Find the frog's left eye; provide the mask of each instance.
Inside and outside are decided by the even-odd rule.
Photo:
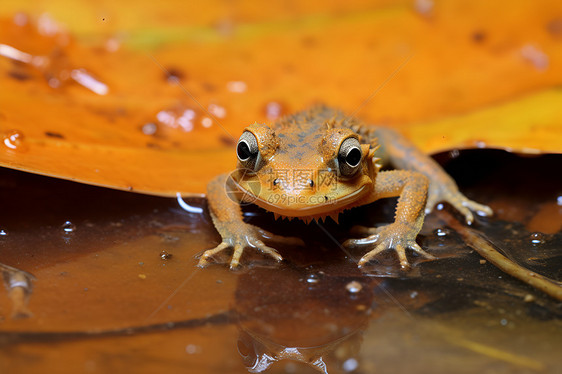
[[[353,175],[359,168],[362,157],[361,146],[358,140],[354,138],[346,138],[342,143],[339,150],[338,155],[338,160],[339,168],[341,175],[349,177]]]
[[[254,134],[246,130],[241,136],[238,142],[236,153],[238,158],[243,167],[254,170],[258,163],[259,153],[259,149],[258,145],[257,140]]]

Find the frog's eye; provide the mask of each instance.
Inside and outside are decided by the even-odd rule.
[[[238,159],[243,167],[254,170],[258,163],[259,153],[259,149],[257,141],[255,135],[248,131],[245,131],[241,136],[238,142],[237,148],[236,150]]]
[[[359,168],[362,157],[361,147],[359,141],[354,138],[346,138],[342,143],[339,150],[338,155],[338,160],[339,168],[341,175],[349,177],[353,175]]]

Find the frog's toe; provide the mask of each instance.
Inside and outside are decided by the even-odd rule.
[[[362,267],[376,256],[382,252],[387,249],[383,242],[375,247],[376,248],[372,250],[367,253],[359,260],[358,265],[360,267]]]
[[[263,253],[271,257],[278,262],[282,261],[283,259],[281,255],[279,254],[277,250],[264,244],[261,240],[256,240],[254,246],[257,249]]]
[[[382,252],[388,249],[396,251],[401,268],[406,270],[410,268],[410,265],[407,259],[406,253],[406,249],[410,249],[422,257],[433,260],[437,258],[422,249],[416,242],[415,239],[405,239],[407,238],[393,236],[393,237],[386,236],[378,230],[378,234],[371,235],[365,238],[359,239],[350,239],[344,242],[342,246],[349,248],[367,247],[373,249],[367,253],[358,261],[358,266],[362,267],[373,259]]]
[[[463,196],[462,198],[457,201],[452,201],[450,202],[454,207],[457,210],[462,214],[465,218],[466,223],[470,225],[474,222],[474,216],[472,212],[476,212],[480,215],[487,216],[491,216],[493,213],[492,209],[486,205],[480,204],[467,198]]]
[[[218,253],[230,247],[231,246],[227,243],[223,241],[219,245],[212,249],[206,250],[202,255],[199,261],[197,266],[200,267],[206,267],[209,263],[209,259],[211,258]]]
[[[461,204],[471,210],[476,212],[480,215],[485,216],[489,216],[493,215],[493,211],[489,206],[482,204],[476,202],[468,199],[467,199]]]
[[[378,241],[379,237],[378,233],[373,235],[370,235],[367,237],[359,239],[349,239],[345,241],[342,245],[346,248],[352,249],[355,248],[359,248],[367,246],[371,246]]]
[[[408,244],[408,248],[409,248],[423,257],[430,260],[434,260],[438,258],[425,251],[415,242]]]
[[[493,213],[492,209],[487,206],[476,202],[469,199],[461,193],[457,191],[447,191],[443,192],[429,193],[425,213],[428,214],[433,210],[436,204],[440,201],[447,202],[465,217],[466,223],[470,225],[474,222],[474,217],[473,212],[477,212],[479,215],[488,216],[492,215]]]

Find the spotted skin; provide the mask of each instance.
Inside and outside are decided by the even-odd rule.
[[[346,247],[361,249],[367,251],[358,263],[360,267],[375,259],[378,254],[392,248],[397,254],[401,268],[406,269],[410,266],[405,252],[409,249],[428,259],[435,258],[420,248],[415,240],[423,224],[425,214],[429,213],[437,202],[446,201],[463,214],[468,224],[473,222],[472,209],[484,215],[493,214],[490,208],[467,199],[458,189],[452,178],[434,161],[393,130],[366,125],[336,110],[323,106],[318,106],[284,118],[272,125],[254,124],[247,127],[239,142],[245,141],[254,152],[239,154],[237,169],[232,173],[219,176],[209,183],[207,193],[210,215],[223,241],[216,247],[204,252],[198,266],[207,266],[216,254],[226,250],[232,250],[230,268],[238,267],[245,249],[257,250],[277,261],[283,258],[274,248],[266,245],[265,241],[289,244],[302,243],[299,239],[275,235],[243,221],[240,203],[249,201],[279,216],[302,219],[307,222],[332,216],[335,221],[342,211],[374,202],[380,198],[399,197],[394,222],[382,227],[360,229],[367,236],[360,239],[349,239],[342,244]],[[381,162],[388,162],[400,170],[380,171]],[[354,157],[349,156],[349,150],[353,150]]]

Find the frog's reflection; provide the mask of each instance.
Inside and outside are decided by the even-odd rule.
[[[382,311],[389,299],[380,286],[383,278],[366,277],[352,262],[346,265],[341,262],[332,266],[297,267],[288,265],[276,269],[256,268],[240,276],[236,294],[237,303],[236,308],[240,330],[238,350],[250,372],[262,372],[278,361],[289,360],[303,362],[323,373],[344,371],[353,372],[360,364],[359,351],[363,332],[368,325],[368,321]]]

